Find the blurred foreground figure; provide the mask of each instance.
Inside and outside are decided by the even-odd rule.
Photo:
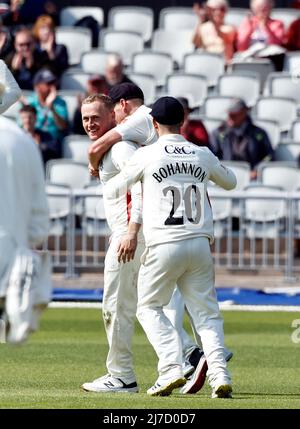
[[[32,250],[47,238],[49,221],[42,162],[39,151],[33,140],[12,121],[0,116],[0,193],[1,197],[0,206],[0,312],[2,332],[6,325],[7,341],[16,344],[24,342],[27,338],[29,333],[37,329],[39,315],[49,302],[51,293],[50,268],[50,262],[47,254]],[[1,341],[5,340],[3,331]],[[6,82],[1,82],[3,88]]]

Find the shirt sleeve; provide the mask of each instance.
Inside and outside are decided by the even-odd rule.
[[[145,162],[145,158],[144,152],[145,148],[141,148],[136,150],[133,156],[129,160],[119,174],[110,179],[106,185],[106,194],[108,199],[113,199],[117,196],[125,195],[131,187],[134,184],[140,181],[142,181],[143,177]]]
[[[2,114],[20,98],[21,94],[21,90],[15,79],[3,60],[0,60],[0,114]]]
[[[136,146],[132,144],[128,143],[120,142],[112,147],[112,161],[118,170],[122,170],[125,166],[128,160],[132,158],[132,157],[136,151]],[[142,224],[142,187],[140,182],[136,182],[130,189],[131,199],[131,213],[130,218],[131,222]]]
[[[233,171],[221,164],[219,160],[216,156],[211,153],[211,163],[210,180],[221,187],[226,190],[231,190],[235,188],[237,183],[236,177]]]
[[[138,115],[132,114],[134,115],[129,116],[126,121],[120,124],[115,127],[115,131],[121,135],[123,141],[126,140],[132,141],[141,145],[147,145],[149,141],[151,141],[153,137],[154,131],[150,117],[147,115],[142,115],[138,114]]]

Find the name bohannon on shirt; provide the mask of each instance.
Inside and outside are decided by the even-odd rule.
[[[175,163],[171,163],[159,168],[158,171],[152,174],[153,178],[157,180],[160,184],[164,178],[165,179],[172,175],[179,174],[183,174],[187,175],[188,174],[199,180],[202,183],[208,174],[199,166],[194,165],[196,164],[181,162],[181,163],[177,162]]]

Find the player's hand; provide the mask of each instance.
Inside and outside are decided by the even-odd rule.
[[[124,263],[129,262],[134,259],[134,257],[137,245],[137,235],[135,234],[126,234],[121,238],[117,251],[118,257],[118,261]]]
[[[88,168],[89,172],[92,177],[100,178],[99,173],[99,169],[97,168],[96,170],[91,163],[89,163]]]

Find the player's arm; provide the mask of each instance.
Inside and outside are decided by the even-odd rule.
[[[122,140],[122,136],[114,129],[107,132],[101,137],[90,145],[88,152],[88,156],[90,165],[90,172],[93,168],[93,170],[97,171],[97,175],[100,162],[107,151],[116,143]]]
[[[141,225],[140,223],[136,223],[131,221],[128,226],[128,230],[126,234],[124,235],[120,241],[117,251],[118,255],[118,261],[121,262],[125,263],[130,261],[130,260],[134,259],[135,252],[137,247],[137,238]]]
[[[106,192],[107,198],[112,199],[126,194],[132,185],[142,180],[145,166],[145,163],[149,161],[145,153],[146,148],[141,148],[136,150],[133,156],[129,160],[119,174],[110,179],[106,185]]]
[[[221,187],[226,190],[231,190],[235,188],[237,183],[236,177],[232,170],[221,164],[217,157],[215,157],[212,153],[212,166],[210,176],[210,180],[211,180],[215,183]]]
[[[20,98],[21,94],[21,90],[15,79],[3,60],[0,60],[0,111],[1,115],[4,112]]]

